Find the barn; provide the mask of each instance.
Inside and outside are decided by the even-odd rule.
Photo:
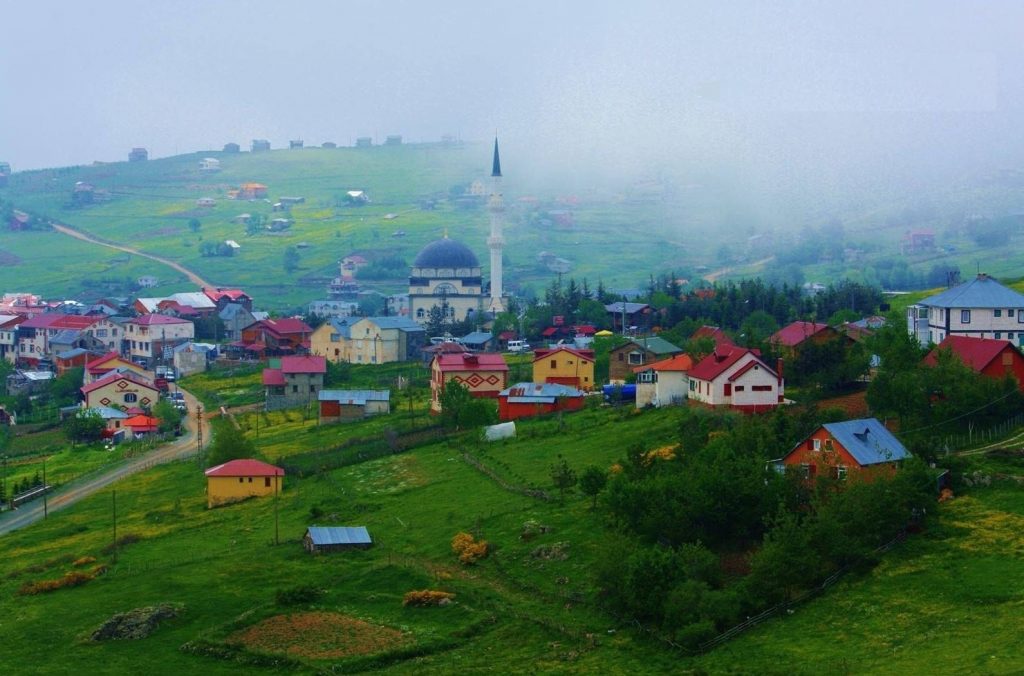
[[[319,405],[319,424],[357,420],[380,414],[386,414],[390,412],[390,390],[321,390],[318,395]]]
[[[308,553],[321,553],[357,549],[366,549],[372,546],[372,540],[365,527],[333,526],[325,527],[313,525],[307,528],[302,544]]]
[[[583,408],[585,394],[576,388],[556,383],[527,383],[523,382],[512,386],[499,393],[499,418],[504,421],[564,411],[574,411]]]

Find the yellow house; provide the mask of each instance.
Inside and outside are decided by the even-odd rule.
[[[206,470],[208,508],[223,505],[253,497],[260,497],[280,492],[283,480],[284,470],[275,466],[253,459],[240,459],[230,461]]]
[[[149,378],[151,374],[141,366],[123,358],[116,352],[110,352],[91,361],[86,364],[83,384],[88,385],[116,370],[129,371],[144,378]]]
[[[138,407],[145,408],[154,406],[159,398],[159,391],[151,382],[129,371],[123,372],[115,371],[81,388],[86,408],[99,407],[111,407],[116,406],[126,408]]]
[[[594,352],[590,350],[585,350],[561,346],[549,349],[536,349],[533,364],[533,383],[554,383],[566,385],[586,391],[592,390],[595,386],[594,379]]]
[[[329,361],[335,363],[342,362],[372,364],[378,364],[417,359],[425,341],[425,330],[407,317],[371,317],[361,318],[351,317],[330,320],[318,328],[312,335],[310,349],[312,354],[325,357]]]

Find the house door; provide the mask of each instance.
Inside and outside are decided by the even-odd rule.
[[[727,397],[731,397],[732,393],[732,387],[731,383],[728,383],[724,384],[724,396]]]

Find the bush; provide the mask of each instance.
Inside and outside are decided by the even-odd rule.
[[[305,585],[294,587],[289,589],[279,590],[275,593],[275,603],[278,605],[296,605],[310,603],[314,602],[325,593],[325,591],[309,585]]]
[[[86,556],[76,559],[71,565],[75,567],[80,567],[96,561],[96,558],[92,556]]]
[[[475,540],[473,536],[468,533],[460,532],[454,536],[451,542],[451,546],[454,553],[458,555],[460,563],[466,565],[470,565],[474,564],[481,559],[486,557],[489,551],[489,543],[484,540]]]
[[[98,575],[105,571],[105,567],[101,566],[95,570],[104,569],[99,573],[93,572],[89,573],[77,571],[67,572],[61,578],[24,583],[19,589],[17,593],[20,595],[35,595],[43,593],[48,593],[62,588],[80,586],[94,579]]]
[[[409,607],[442,606],[450,603],[455,594],[447,592],[431,590],[409,591],[403,596],[403,606]]]

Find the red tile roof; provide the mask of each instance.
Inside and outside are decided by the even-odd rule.
[[[207,477],[270,476],[285,476],[283,469],[258,460],[250,459],[237,459],[211,468],[204,472]]]
[[[111,351],[95,359],[88,362],[85,369],[89,370],[96,368],[108,361],[115,359],[121,359],[120,354],[116,351]]]
[[[84,329],[99,321],[103,317],[92,316],[70,315],[59,313],[43,313],[35,316],[25,321],[20,326],[24,328],[78,329]]]
[[[716,346],[734,345],[733,341],[729,337],[722,329],[716,326],[712,326],[704,325],[697,329],[689,339],[694,340],[705,338],[709,338],[713,340]]]
[[[205,295],[213,301],[216,302],[225,297],[233,301],[243,298],[249,298],[248,294],[239,289],[205,289],[201,289]]]
[[[570,347],[562,345],[551,348],[539,348],[534,351],[534,362],[538,361],[545,358],[548,358],[558,352],[563,351],[574,355],[581,359],[593,362],[595,358],[593,350],[584,350]]]
[[[157,390],[155,386],[147,380],[138,375],[131,372],[115,372],[107,375],[86,386],[80,387],[82,394],[87,394],[97,389],[121,379],[127,380],[133,383],[147,388],[156,392]]]
[[[781,329],[770,337],[769,342],[788,347],[794,347],[798,345],[808,338],[830,327],[824,323],[800,321],[796,321]]]
[[[976,372],[980,372],[985,368],[1008,347],[1015,351],[1013,344],[1007,340],[987,339],[949,335],[925,357],[924,364],[931,366],[936,365],[939,351],[948,349],[955,355],[967,366]]]
[[[147,432],[156,431],[159,426],[159,419],[145,415],[136,415],[123,421],[123,425],[130,427],[136,432],[140,431]]]
[[[266,386],[282,386],[286,385],[283,372],[279,369],[268,369],[263,369],[262,376],[262,384]]]
[[[147,314],[131,319],[127,323],[146,326],[159,325],[182,324],[193,323],[189,320],[161,314]]]
[[[281,358],[281,369],[282,373],[319,373],[321,374],[326,373],[326,358],[322,356],[309,355],[307,356],[286,356]]]
[[[702,380],[712,381],[749,354],[757,360],[756,354],[752,350],[738,347],[730,348],[719,348],[703,359],[687,373],[690,377]]]
[[[279,336],[294,334],[312,333],[312,328],[300,319],[294,318],[281,318],[279,319],[266,319],[258,322],[263,329],[272,335]]]
[[[694,363],[692,358],[688,355],[684,353],[667,359],[662,360],[638,367],[633,368],[634,373],[642,370],[651,369],[657,371],[670,371],[689,372],[693,369]]]
[[[435,358],[441,371],[508,371],[508,366],[501,354],[491,353],[479,353],[473,354],[461,353],[453,354],[438,354]]]

